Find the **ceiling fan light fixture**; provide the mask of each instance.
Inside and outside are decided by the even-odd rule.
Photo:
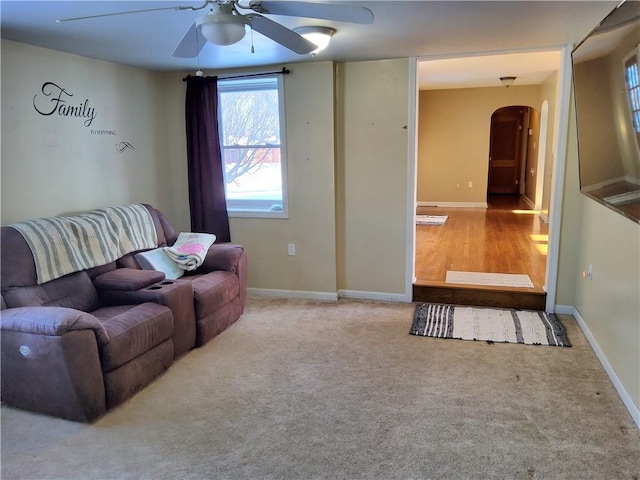
[[[331,39],[336,32],[336,30],[330,27],[314,26],[307,26],[303,27],[294,28],[294,31],[317,46],[317,48],[310,53],[315,54],[325,49],[328,45]]]
[[[210,42],[220,46],[226,46],[234,44],[238,42],[244,38],[246,31],[245,26],[249,23],[249,19],[244,17],[245,16],[223,13],[206,14],[196,20],[196,27],[199,27],[203,36]]]
[[[503,85],[507,88],[512,85],[515,81],[517,77],[513,76],[502,76],[504,77],[500,77],[500,80]]]

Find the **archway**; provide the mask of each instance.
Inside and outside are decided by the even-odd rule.
[[[541,145],[540,139],[541,127],[541,116],[534,107],[523,105],[509,105],[496,109],[491,116],[487,194],[502,194],[521,195],[527,203],[533,208],[538,200],[538,182],[541,188],[543,180],[539,180],[540,169],[544,170],[544,163],[540,164],[540,156],[544,157],[544,149]],[[546,126],[544,140],[546,145]]]

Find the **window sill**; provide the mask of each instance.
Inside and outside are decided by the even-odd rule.
[[[273,218],[288,219],[288,213],[286,212],[261,211],[237,210],[228,210],[228,214],[229,218]]]

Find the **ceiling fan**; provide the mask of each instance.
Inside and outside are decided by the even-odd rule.
[[[252,0],[244,6],[239,0],[206,0],[201,6],[177,6],[128,11],[62,19],[56,21],[64,22],[137,13],[144,13],[163,10],[188,11],[200,11],[209,7],[210,11],[204,15],[196,19],[187,31],[172,54],[176,57],[187,58],[196,57],[207,41],[222,46],[231,45],[241,40],[245,35],[247,26],[298,54],[309,54],[318,46],[294,31],[264,16],[269,15],[293,16],[362,24],[371,24],[374,19],[373,13],[365,7],[348,5],[291,1],[259,0]],[[248,10],[248,13],[241,13],[240,10]]]

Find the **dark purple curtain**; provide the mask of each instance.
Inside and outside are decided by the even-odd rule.
[[[191,216],[191,228],[192,232],[211,233],[216,235],[216,242],[230,242],[229,220],[226,205],[223,165],[220,147],[217,110],[218,106],[217,77],[189,77],[187,80],[186,103],[185,107],[186,119],[186,131],[188,166],[189,199]]]

